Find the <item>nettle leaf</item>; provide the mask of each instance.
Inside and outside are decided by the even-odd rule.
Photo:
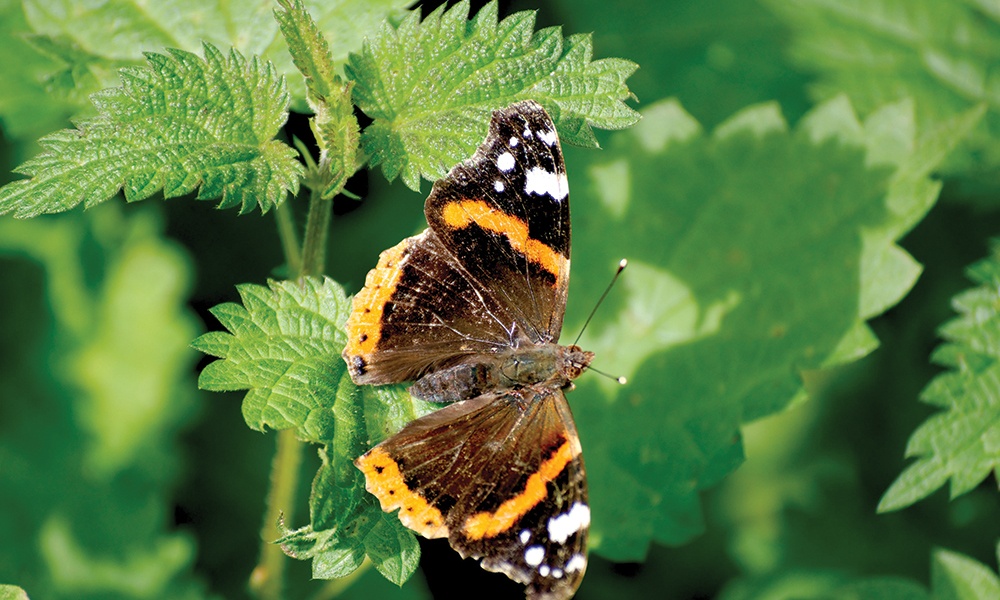
[[[860,110],[867,111],[887,102],[910,96],[918,106],[918,123],[925,126],[950,118],[980,103],[988,104],[990,112],[948,164],[951,171],[976,170],[996,181],[996,170],[1000,163],[1000,86],[996,85],[996,65],[1000,50],[1000,12],[984,2],[955,2],[951,0],[927,0],[920,2],[905,0],[841,0],[837,2],[822,0],[771,0],[766,3],[793,29],[792,54],[801,65],[820,74],[820,80],[813,88],[814,96],[826,98],[846,92]]]
[[[233,47],[245,55],[255,55],[271,61],[279,74],[289,78],[289,86],[297,109],[305,109],[305,88],[297,72],[273,15],[274,0],[232,0],[225,2],[197,0],[159,0],[155,2],[124,0],[113,2],[80,3],[74,0],[29,0],[24,3],[24,11],[32,30],[68,50],[60,56],[61,70],[53,69],[47,83],[56,94],[85,98],[88,93],[118,85],[117,69],[122,63],[140,64],[144,52],[160,52],[173,48],[196,52],[205,41],[219,47]],[[363,38],[385,19],[401,17],[408,2],[401,0],[350,0],[335,2],[309,0],[304,4],[330,40],[334,67],[341,70],[350,51],[359,50]],[[0,56],[5,54],[6,44],[0,44]]]
[[[380,165],[389,181],[400,175],[407,186],[418,191],[421,177],[432,181],[443,175],[451,166],[470,156],[485,136],[492,110],[530,97],[545,106],[557,124],[563,142],[592,147],[598,146],[590,128],[622,129],[638,121],[638,114],[622,102],[631,95],[624,82],[638,66],[622,58],[593,61],[590,35],[573,35],[564,39],[557,26],[534,32],[535,12],[522,10],[498,22],[497,2],[490,2],[469,21],[469,2],[463,1],[446,11],[442,5],[420,22],[418,10],[410,13],[397,28],[385,23],[375,38],[366,41],[360,54],[352,54],[345,70],[356,83],[353,100],[375,121],[362,133],[362,144],[373,166]]]
[[[210,332],[193,341],[194,348],[221,359],[206,366],[199,377],[199,387],[214,391],[249,390],[243,402],[243,414],[248,425],[254,429],[295,427],[300,438],[320,443],[332,437],[335,415],[329,410],[337,395],[339,382],[346,368],[340,355],[347,338],[342,328],[349,310],[349,304],[340,286],[330,279],[305,278],[298,281],[270,281],[267,287],[249,284],[238,286],[242,304],[228,303],[215,306],[211,312],[229,332]]]
[[[419,563],[419,546],[413,533],[403,526],[396,515],[383,513],[376,498],[365,490],[364,476],[353,464],[354,459],[410,421],[438,407],[411,398],[403,386],[359,387],[354,385],[345,369],[341,369],[338,388],[332,410],[335,422],[333,439],[320,454],[324,463],[314,479],[310,501],[310,525],[294,531],[289,531],[278,541],[290,556],[301,559],[312,559],[313,578],[328,579],[346,576],[358,568],[367,554],[381,574],[399,586],[412,575]]]
[[[932,131],[918,134],[911,102],[888,105],[860,122],[847,99],[839,98],[816,107],[790,130],[775,104],[755,106],[738,113],[709,134],[673,100],[648,106],[640,126],[614,137],[608,150],[599,156],[567,151],[574,206],[574,275],[565,331],[574,336],[621,256],[630,258],[630,270],[584,335],[581,346],[596,352],[595,367],[630,379],[623,387],[597,377],[581,378],[570,397],[586,457],[593,515],[592,540],[596,551],[614,560],[642,560],[650,541],[677,545],[704,530],[697,492],[713,485],[741,463],[740,424],[781,410],[804,395],[800,372],[848,362],[869,353],[878,342],[864,321],[897,302],[913,284],[921,267],[895,243],[935,202],[940,186],[927,175],[976,123],[982,111],[966,113]]]
[[[960,316],[942,327],[940,333],[947,341],[934,352],[933,361],[950,370],[937,376],[923,391],[921,400],[945,410],[932,416],[912,434],[905,455],[919,459],[902,473],[886,492],[879,504],[879,511],[897,510],[926,497],[951,479],[950,496],[954,498],[974,488],[993,472],[1000,476],[1000,344],[1000,243],[995,243],[992,256],[972,266],[967,273],[978,286],[955,297],[953,303]]]
[[[283,81],[268,64],[246,59],[234,51],[227,57],[210,45],[204,46],[205,60],[184,51],[171,51],[169,55],[147,54],[148,67],[122,70],[123,85],[92,96],[100,115],[79,123],[76,130],[64,130],[40,140],[45,151],[17,168],[18,172],[32,177],[0,188],[0,212],[25,217],[64,211],[83,203],[87,208],[108,200],[122,189],[128,202],[146,199],[161,190],[166,199],[198,191],[197,199],[220,199],[219,207],[239,206],[244,213],[258,204],[264,212],[281,202],[288,193],[296,194],[303,169],[293,149],[274,138],[287,117],[288,96]]]

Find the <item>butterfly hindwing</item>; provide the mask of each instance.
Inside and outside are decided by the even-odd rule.
[[[586,539],[590,518],[580,444],[561,390],[535,389],[499,395],[485,395],[453,404],[417,420],[358,459],[357,464],[365,474],[368,490],[378,498],[384,510],[398,510],[403,524],[426,537],[445,537],[463,556],[481,559],[484,569],[501,572],[528,586],[528,598],[567,598],[577,586],[586,566]]]

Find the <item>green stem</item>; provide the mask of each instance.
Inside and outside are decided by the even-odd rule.
[[[287,558],[279,545],[273,542],[283,534],[278,526],[279,520],[283,520],[289,523],[294,523],[296,493],[304,446],[296,437],[295,429],[286,429],[278,432],[276,452],[272,461],[270,487],[266,503],[266,509],[261,531],[261,548],[259,561],[251,576],[249,584],[253,595],[262,600],[279,600],[283,599],[284,573]]]
[[[275,215],[280,239],[288,268],[289,274],[297,274],[301,272],[302,266],[302,256],[297,233],[295,229],[294,217],[290,206],[290,202],[283,202],[276,208]]]
[[[304,444],[298,440],[294,428],[278,432],[276,453],[272,462],[270,484],[261,536],[262,542],[259,561],[250,578],[250,587],[253,594],[261,600],[281,600],[283,596],[285,564],[287,559],[281,547],[272,542],[282,536],[278,525],[279,519],[294,524],[297,491]],[[289,266],[300,277],[321,275],[324,270],[327,241],[332,209],[332,201],[323,199],[321,193],[314,188],[310,194],[310,202],[301,254],[298,250],[291,213],[284,203],[277,213],[279,232]]]
[[[332,200],[323,200],[320,190],[312,189],[310,193],[310,201],[303,244],[301,268],[299,272],[300,276],[318,276],[324,274],[326,249],[332,210]]]

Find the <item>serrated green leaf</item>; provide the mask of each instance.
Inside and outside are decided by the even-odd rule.
[[[966,556],[948,550],[940,549],[933,553],[931,580],[935,600],[975,600],[1000,597],[1000,578],[988,567]]]
[[[792,55],[802,66],[820,74],[820,80],[813,88],[814,96],[825,99],[846,92],[861,112],[868,112],[880,105],[910,96],[917,101],[919,126],[926,128],[964,112],[979,104],[989,105],[989,113],[947,166],[953,172],[976,172],[996,183],[996,168],[1000,163],[1000,89],[996,84],[995,65],[1000,52],[1000,13],[973,2],[886,0],[793,0],[769,0],[766,4],[793,29]]]
[[[698,492],[719,480],[742,460],[739,424],[782,410],[803,394],[800,372],[855,360],[873,349],[876,340],[863,321],[905,295],[916,274],[881,280],[879,264],[914,264],[895,241],[930,208],[937,188],[925,169],[912,166],[931,144],[956,144],[966,130],[952,123],[950,138],[925,135],[913,124],[913,105],[899,102],[862,121],[843,97],[816,107],[790,131],[774,104],[748,108],[706,134],[679,115],[676,103],[653,104],[635,129],[616,136],[601,157],[581,157],[567,150],[574,207],[574,274],[566,330],[573,333],[606,283],[606,275],[621,256],[630,258],[630,271],[585,334],[580,345],[596,352],[595,367],[630,379],[627,386],[582,377],[570,397],[584,449],[591,489],[593,549],[614,560],[640,560],[651,541],[676,545],[703,530]],[[897,123],[895,139],[886,132],[886,123]]]
[[[365,539],[365,549],[380,573],[391,582],[400,585],[407,581],[419,565],[420,549],[414,534],[402,526],[396,514],[387,514],[380,511],[378,521]]]
[[[951,479],[951,498],[970,491],[1000,466],[1000,376],[1000,244],[995,244],[992,256],[969,268],[969,276],[980,285],[957,296],[952,303],[961,316],[943,325],[939,333],[948,341],[934,353],[934,361],[951,370],[936,377],[923,391],[921,400],[946,410],[932,416],[914,432],[907,445],[906,456],[919,459],[900,474],[879,502],[879,512],[902,508],[928,496]]]
[[[338,382],[346,369],[340,354],[346,341],[343,326],[349,306],[340,286],[329,279],[306,278],[298,281],[270,281],[268,286],[244,285],[238,287],[244,305],[222,304],[211,311],[229,331],[208,333],[193,342],[195,349],[223,359],[209,364],[200,375],[199,386],[210,391],[249,389],[243,404],[243,413],[247,423],[253,429],[295,427],[300,438],[320,442],[331,439],[335,418],[330,409],[337,395]]]
[[[472,154],[485,135],[492,110],[530,97],[545,106],[554,119],[564,142],[594,147],[596,142],[590,127],[620,129],[634,124],[639,116],[621,101],[631,96],[624,82],[637,66],[623,59],[592,60],[592,47],[589,35],[575,35],[563,38],[557,27],[534,31],[534,12],[520,11],[498,22],[497,3],[491,1],[469,21],[469,4],[466,0],[445,11],[443,5],[419,22],[419,11],[412,11],[397,28],[384,24],[375,38],[365,42],[361,53],[352,55],[345,71],[355,81],[354,100],[375,121],[362,133],[362,146],[374,166],[380,165],[389,181],[400,175],[408,187],[417,191],[421,178],[433,180],[443,175],[451,166]]]
[[[363,474],[353,465],[353,460],[390,432],[398,430],[404,423],[430,410],[426,403],[415,401],[399,386],[358,388],[344,368],[341,373],[332,410],[335,417],[333,436],[321,453],[323,464],[314,479],[310,499],[310,525],[293,532],[288,532],[278,541],[290,556],[301,559],[312,559],[312,575],[317,578],[345,577],[359,567],[366,554],[385,577],[400,585],[412,575],[419,562],[419,548],[413,533],[404,527],[396,516],[383,513],[376,498],[365,491]]]
[[[273,0],[233,0],[226,2],[215,0],[161,0],[151,3],[131,0],[91,3],[82,3],[71,0],[30,0],[24,3],[27,19],[32,31],[47,38],[68,52],[61,52],[61,68],[49,67],[48,87],[51,93],[84,101],[89,93],[119,84],[117,68],[123,64],[140,65],[144,52],[163,52],[171,47],[196,53],[205,41],[218,47],[233,47],[245,55],[255,55],[271,61],[280,75],[289,77],[289,86],[297,109],[305,110],[305,88],[296,72],[293,62],[272,13]],[[310,0],[305,5],[330,40],[334,67],[340,71],[350,52],[360,48],[362,40],[385,19],[400,17],[409,3],[401,0],[378,0],[329,2]]]
[[[275,15],[295,66],[304,77],[308,93],[315,98],[327,98],[338,86],[337,75],[328,42],[307,10],[301,0],[279,0],[279,8],[275,10]]]
[[[367,554],[381,572],[399,585],[408,578],[418,565],[419,550],[412,533],[394,516],[383,513],[376,498],[365,491],[363,474],[353,465],[354,459],[405,423],[431,410],[432,405],[412,399],[401,386],[359,387],[352,382],[340,355],[347,338],[342,329],[350,306],[339,285],[329,279],[306,278],[299,281],[270,282],[268,287],[249,285],[238,286],[243,305],[227,303],[211,310],[229,332],[212,332],[199,337],[193,344],[197,349],[223,359],[204,368],[198,383],[207,390],[250,389],[244,401],[244,417],[254,429],[295,427],[300,438],[325,444],[320,454],[323,462],[314,479],[310,499],[310,524],[294,531],[287,530],[278,542],[292,558],[311,559],[314,578],[344,577],[359,567]]]
[[[93,96],[100,115],[80,123],[77,129],[65,130],[40,140],[45,151],[16,170],[31,177],[0,188],[0,211],[20,218],[64,211],[83,203],[87,208],[105,201],[122,189],[128,202],[146,199],[160,190],[167,199],[198,190],[198,199],[220,199],[219,207],[240,206],[243,213],[258,204],[264,212],[297,191],[302,168],[291,148],[273,138],[287,117],[288,94],[270,65],[246,59],[234,51],[227,58],[212,46],[205,45],[205,60],[187,52],[173,51],[169,55],[147,54],[149,68],[134,68],[123,71],[124,85]]]

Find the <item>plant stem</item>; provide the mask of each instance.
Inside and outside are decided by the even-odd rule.
[[[280,518],[291,524],[294,522],[298,484],[304,444],[298,440],[294,429],[286,429],[278,432],[276,453],[272,462],[269,492],[261,532],[261,547],[259,561],[251,576],[249,585],[252,593],[261,600],[279,600],[283,599],[284,573],[287,558],[279,545],[272,542],[282,536],[278,524]],[[310,201],[301,254],[298,248],[290,209],[284,204],[278,208],[277,218],[279,231],[289,267],[300,277],[321,275],[324,270],[327,241],[332,209],[332,201],[323,199],[320,192],[313,188],[310,193]]]
[[[318,276],[324,272],[327,241],[332,209],[332,201],[322,199],[320,190],[312,189],[310,195],[310,201],[303,244],[301,268],[299,272],[300,276]]]
[[[252,593],[262,600],[279,600],[283,599],[284,575],[286,557],[280,546],[272,542],[282,536],[278,526],[279,518],[292,523],[295,516],[295,500],[304,445],[298,440],[294,428],[278,431],[276,452],[272,462],[269,494],[267,498],[265,514],[260,535],[262,542],[259,561],[252,574],[249,583]]]
[[[302,257],[297,233],[295,229],[294,217],[289,202],[283,202],[276,207],[275,215],[278,228],[279,239],[280,239],[288,268],[289,274],[297,274],[301,272],[302,266]]]

